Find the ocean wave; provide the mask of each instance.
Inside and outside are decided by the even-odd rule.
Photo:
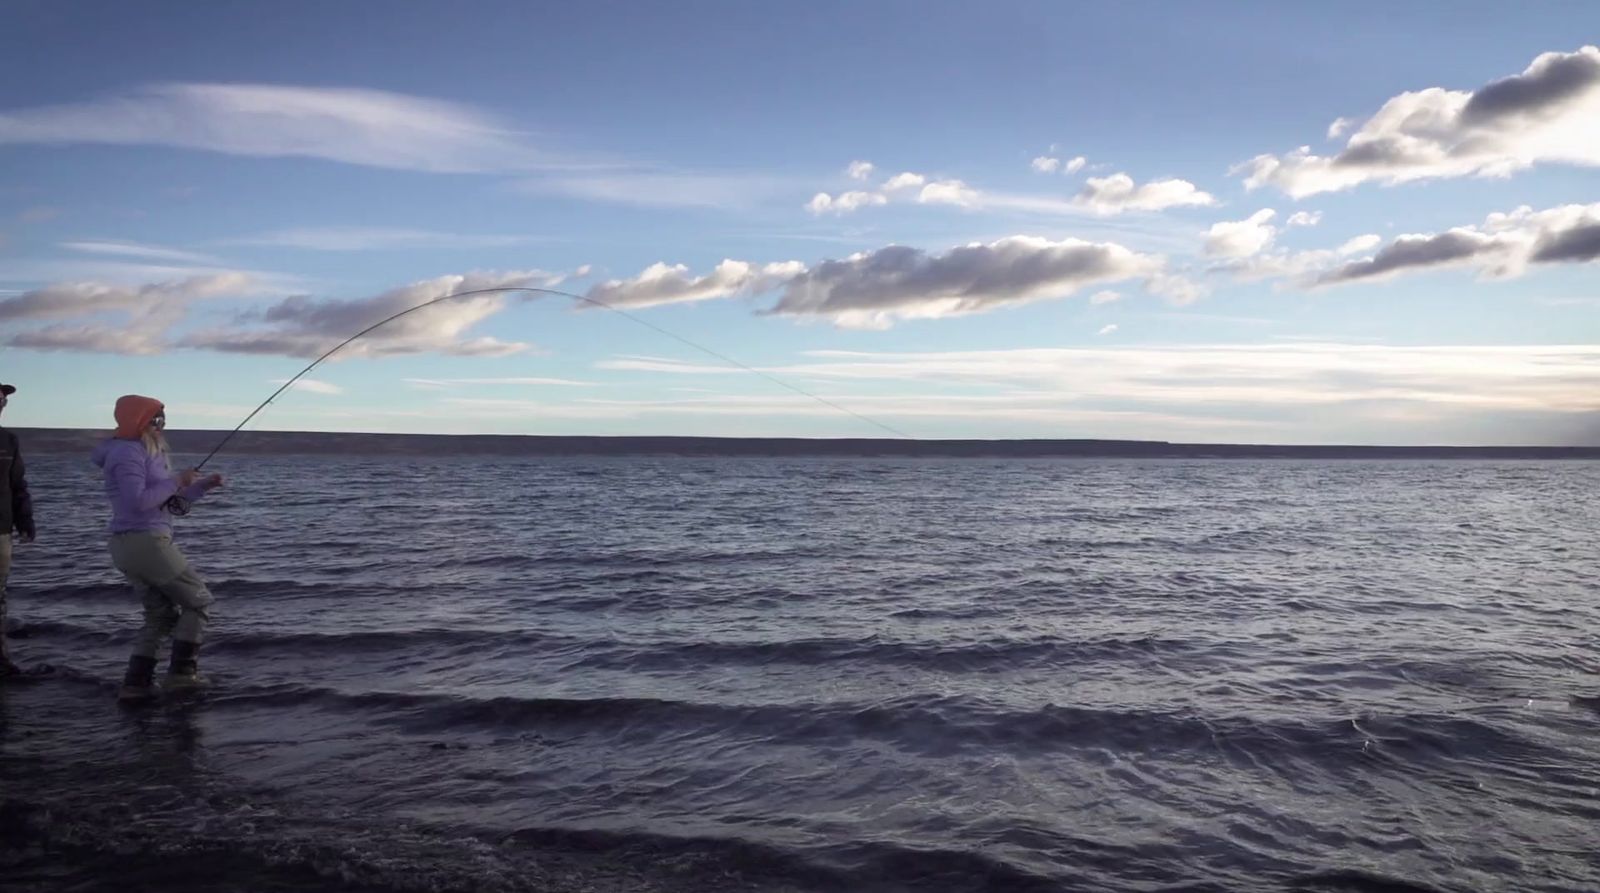
[[[373,721],[420,733],[514,730],[603,736],[693,735],[708,740],[742,739],[773,743],[839,746],[877,740],[905,753],[935,756],[1004,752],[1015,756],[1073,751],[1158,754],[1203,754],[1287,769],[1316,765],[1326,772],[1353,765],[1441,768],[1445,763],[1535,765],[1568,757],[1565,752],[1482,719],[1428,714],[1299,720],[1232,715],[1210,716],[1179,710],[1116,710],[1052,704],[1025,711],[971,696],[912,696],[869,702],[824,702],[771,705],[726,704],[655,698],[471,697],[448,694],[393,692],[345,692],[330,688],[287,684],[233,689],[210,695],[213,707],[246,706],[307,707],[367,715]]]

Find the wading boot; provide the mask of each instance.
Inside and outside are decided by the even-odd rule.
[[[206,686],[208,682],[198,671],[197,660],[199,645],[191,642],[173,641],[171,659],[167,676],[163,681],[163,687],[167,689],[197,688]]]
[[[132,656],[129,660],[127,671],[118,695],[119,701],[126,703],[137,703],[147,701],[156,697],[158,693],[153,677],[157,662],[155,657]]]

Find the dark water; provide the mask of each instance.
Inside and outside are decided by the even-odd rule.
[[[0,877],[8,890],[506,890],[781,891],[1600,890],[1600,714],[1570,699],[1600,691],[1600,463],[1538,463],[649,459],[494,461],[229,459],[233,487],[180,522],[179,538],[220,597],[218,625],[203,657],[216,689],[142,710],[119,709],[113,696],[138,612],[105,558],[97,477],[76,457],[37,457],[33,464],[43,542],[19,553],[12,600],[21,659],[55,664],[55,674],[0,689]]]

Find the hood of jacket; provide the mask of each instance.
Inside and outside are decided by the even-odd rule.
[[[114,416],[117,423],[115,438],[138,439],[154,417],[164,411],[164,404],[156,399],[139,395],[126,395],[118,399],[115,405]]]

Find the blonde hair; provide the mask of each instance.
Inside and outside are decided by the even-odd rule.
[[[150,455],[159,457],[170,467],[169,448],[163,432],[153,427],[147,427],[140,436],[140,441]]]

